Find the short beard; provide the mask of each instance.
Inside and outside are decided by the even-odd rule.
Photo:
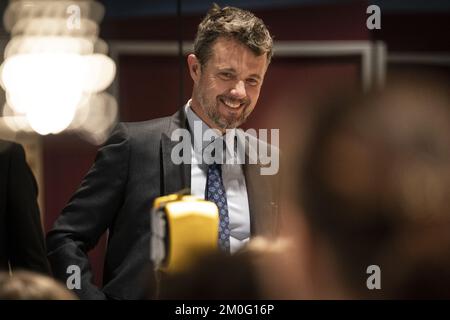
[[[248,116],[246,112],[246,107],[237,119],[227,119],[221,116],[220,112],[218,110],[218,102],[216,99],[215,104],[209,104],[203,99],[204,95],[199,91],[197,95],[197,99],[199,102],[200,106],[208,117],[211,120],[218,126],[220,130],[233,129],[238,127],[243,124],[246,120]]]
[[[230,120],[222,117],[218,111],[217,108],[217,103],[216,106],[205,106],[205,110],[204,110],[208,116],[219,128],[223,130],[236,128],[243,124],[246,120],[246,116],[244,111],[237,119],[232,119]]]

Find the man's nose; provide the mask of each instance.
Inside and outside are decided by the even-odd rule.
[[[246,92],[245,85],[244,81],[240,80],[239,80],[231,91],[231,95],[232,95],[237,99],[242,99],[246,97]]]

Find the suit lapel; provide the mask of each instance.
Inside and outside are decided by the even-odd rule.
[[[251,227],[251,235],[263,235],[267,236],[274,235],[277,230],[277,205],[278,201],[275,195],[276,188],[273,184],[273,177],[261,174],[262,165],[259,161],[257,153],[259,142],[257,138],[250,135],[245,134],[239,138],[240,143],[245,143],[245,163],[243,167],[246,181],[248,200],[249,198],[249,204]]]
[[[274,204],[272,201],[272,194],[267,177],[260,174],[260,166],[256,164],[245,164],[243,168],[246,181],[247,193],[249,202],[249,206],[251,227],[251,236],[260,235],[268,235],[272,234],[275,222],[274,217]]]
[[[191,182],[191,167],[189,163],[176,164],[172,161],[171,156],[172,150],[180,141],[171,141],[172,132],[176,129],[186,129],[186,119],[184,114],[184,110],[180,109],[175,115],[172,116],[167,132],[162,133],[161,142],[161,149],[163,181],[163,185],[164,195],[178,192],[183,189],[190,188]]]

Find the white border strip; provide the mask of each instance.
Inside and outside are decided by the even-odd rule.
[[[376,88],[381,88],[385,85],[387,69],[387,48],[385,43],[381,41],[376,41],[373,47],[373,60],[374,80],[374,84]]]

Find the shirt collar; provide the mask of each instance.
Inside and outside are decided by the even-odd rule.
[[[201,152],[202,151],[217,138],[223,138],[216,130],[211,130],[211,135],[212,137],[210,141],[203,141],[203,136],[206,131],[212,129],[192,110],[191,103],[191,99],[185,104],[185,111],[188,122],[194,148],[195,151],[200,151],[200,150],[195,150],[195,139],[198,139],[197,145],[199,146],[201,145]],[[199,132],[198,128],[200,126],[201,130]]]
[[[205,148],[212,143],[216,139],[220,139],[222,140],[226,138],[226,134],[222,135],[216,130],[211,130],[211,141],[203,141],[204,132],[211,129],[192,109],[191,104],[191,98],[186,104],[184,108],[186,116],[188,121],[189,129],[191,133],[191,140],[195,153],[202,153]],[[237,148],[237,144],[243,143],[242,139],[240,139],[241,135],[237,135],[235,139],[234,149],[233,152],[236,153]],[[196,145],[197,146],[201,146],[201,150],[196,149]],[[228,154],[231,150],[226,149],[226,151]],[[195,139],[197,139],[197,145],[195,143]],[[201,130],[202,131],[198,130],[200,125]],[[232,129],[231,131],[233,133]],[[224,145],[225,148],[225,142]]]

